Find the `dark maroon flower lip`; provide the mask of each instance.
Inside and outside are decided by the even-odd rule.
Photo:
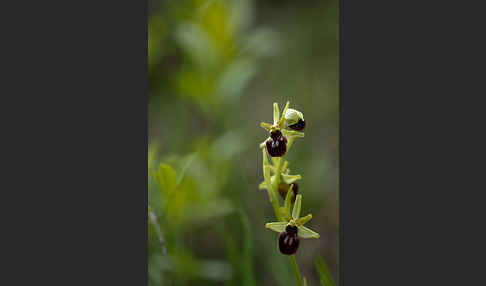
[[[299,229],[295,226],[289,225],[287,225],[285,231],[288,233],[293,234],[297,234],[298,230]]]
[[[270,137],[274,140],[278,140],[281,136],[283,136],[280,130],[275,130],[270,133]]]
[[[287,139],[285,138],[279,130],[272,132],[271,134],[272,138],[268,139],[266,142],[266,147],[268,152],[271,157],[279,157],[283,156],[286,152]]]
[[[300,240],[297,234],[298,230],[297,226],[292,226],[288,225],[285,231],[280,233],[278,237],[278,247],[280,252],[285,255],[292,255],[296,253],[298,249],[300,242]]]
[[[304,120],[300,119],[298,119],[300,120],[296,123],[288,126],[288,128],[298,131],[300,131],[304,129],[306,125],[306,122]]]

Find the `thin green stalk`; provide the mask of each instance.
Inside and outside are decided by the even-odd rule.
[[[279,157],[276,171],[276,175],[274,188],[277,190],[278,190],[279,183],[280,179],[281,170],[283,163],[285,160],[286,154],[285,154],[281,157]]]
[[[297,282],[297,286],[302,286],[302,279],[300,274],[299,267],[298,266],[294,255],[292,255],[288,258],[290,259],[290,263],[292,267],[293,272]]]
[[[271,183],[270,174],[270,167],[266,165],[268,164],[268,160],[265,149],[262,149],[263,161],[263,166],[264,170],[263,170],[266,186],[267,184],[267,190],[269,197],[269,199],[273,207],[276,218],[280,221],[283,221],[280,212],[280,208],[277,195],[276,196],[276,191],[273,187]]]
[[[271,193],[272,191],[272,198],[273,198],[272,202],[276,217],[279,221],[284,221],[281,214],[280,210],[280,206],[278,201],[278,197],[277,195],[279,183],[280,175],[283,160],[284,162],[285,160],[285,155],[281,157],[280,157],[278,161],[278,166],[276,171],[276,175],[275,184],[272,188]]]
[[[273,200],[271,200],[275,213],[276,218],[281,221],[280,209],[278,201],[276,195],[277,190],[278,192],[279,178],[281,176],[277,175],[280,174],[283,163],[285,159],[286,154],[279,158],[276,173],[277,174],[274,186],[271,186],[272,188],[271,192],[273,197]],[[292,255],[288,258],[290,258],[290,262],[293,272],[294,275],[297,282],[297,286],[302,286],[302,280],[300,272],[294,255]]]
[[[283,219],[280,212],[280,208],[278,200],[278,198],[274,189],[272,187],[271,194],[271,201],[274,211],[276,218],[279,221],[283,221]]]
[[[285,154],[281,157],[279,157],[276,171],[275,188],[278,192],[278,188],[280,181],[280,176],[282,169],[281,171],[284,161],[285,163],[286,154],[288,153],[293,142],[293,138],[289,138],[289,140],[287,146],[287,150]]]

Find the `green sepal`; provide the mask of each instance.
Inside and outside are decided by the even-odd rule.
[[[282,129],[283,136],[287,138],[287,139],[294,138],[303,138],[305,137],[305,133],[293,130]]]
[[[265,129],[266,129],[269,133],[272,128],[272,125],[268,123],[264,122],[262,122],[261,121],[260,126]]]
[[[290,185],[291,184],[298,180],[302,179],[301,175],[293,175],[281,174],[281,176],[283,180],[285,183]]]
[[[275,126],[278,122],[280,117],[278,105],[279,104],[275,103],[273,105],[273,122]]]
[[[300,194],[299,193],[296,197],[296,198],[293,209],[292,216],[294,220],[297,220],[299,217],[301,209],[301,205],[302,195]]]
[[[296,224],[300,226],[304,225],[306,223],[310,220],[312,219],[312,214],[307,214],[309,215],[300,218],[296,220]]]
[[[276,175],[272,175],[270,179],[270,181],[272,186],[275,185]]]
[[[290,212],[284,207],[280,207],[280,211],[282,215],[282,216],[286,221],[290,221],[292,219],[290,215]]]
[[[293,189],[293,185],[292,184],[287,192],[284,203],[284,207],[290,215],[290,210],[292,198],[294,197],[294,193],[292,187]]]
[[[278,124],[279,128],[282,129],[285,127],[285,118],[286,117],[282,116],[279,121]],[[282,112],[282,114],[285,114],[288,109],[289,105],[289,101],[287,101],[285,106]]]
[[[279,233],[284,231],[288,223],[286,222],[274,222],[270,223],[266,223],[265,226],[265,227],[276,232],[280,232]]]
[[[298,228],[298,236],[302,238],[316,238],[316,239],[320,237],[320,235],[312,230],[306,227],[302,226],[297,226]]]

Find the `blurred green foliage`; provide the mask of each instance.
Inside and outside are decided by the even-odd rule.
[[[308,226],[320,233],[321,239],[303,241],[297,254],[297,260],[308,285],[320,285],[319,266],[326,265],[332,279],[337,282],[338,244],[338,13],[336,0],[306,1],[183,0],[174,1],[149,0],[148,33],[149,105],[149,236],[148,243],[149,285],[294,285],[287,259],[277,251],[276,240],[277,234],[264,228],[266,222],[274,221],[273,211],[265,191],[258,190],[258,184],[262,181],[261,154],[258,145],[268,136],[259,125],[260,121],[272,122],[272,102],[279,102],[281,106],[289,99],[292,106],[304,112],[307,125],[304,138],[296,143],[288,157],[292,170],[304,176],[298,188],[304,197],[302,208],[314,216]],[[320,255],[328,263],[314,265]]]

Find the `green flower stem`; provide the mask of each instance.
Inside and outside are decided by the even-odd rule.
[[[297,286],[302,286],[302,279],[300,273],[299,268],[296,261],[295,256],[296,255],[292,255],[288,258],[290,259],[290,263],[292,267],[293,272],[297,282]]]
[[[287,154],[293,142],[293,138],[289,138],[289,140],[286,154],[279,158],[277,162],[276,177],[274,187],[270,183],[272,197],[271,202],[273,206],[276,218],[280,221],[283,221],[280,211],[280,207],[278,202],[278,198],[276,194],[277,193],[280,179],[280,175],[282,171],[282,167],[285,160]],[[295,278],[297,282],[297,286],[302,286],[302,280],[300,272],[294,255],[289,256],[290,262]]]
[[[286,154],[285,154],[281,157],[279,157],[276,171],[276,175],[275,179],[274,188],[275,189],[278,191],[278,187],[280,182],[280,176],[283,163],[285,160]]]
[[[276,218],[279,221],[284,221],[282,217],[280,212],[280,208],[277,195],[275,189],[272,188],[271,193],[271,201],[274,211]]]
[[[283,156],[278,158],[278,160],[273,162],[276,168],[275,172],[276,176],[274,184],[271,183],[269,177],[266,177],[265,180],[270,201],[273,207],[276,219],[279,221],[285,221],[282,217],[279,203],[277,194],[280,181],[280,176],[282,172],[282,166],[285,161],[286,155],[289,151],[294,139],[293,137],[288,139],[287,149],[286,152]],[[289,257],[293,273],[297,282],[297,286],[302,286],[302,280],[300,272],[294,254]],[[274,107],[274,125],[279,123],[279,115],[278,106],[275,102]],[[263,152],[264,160],[267,160],[266,155],[264,149]],[[284,115],[289,103],[288,101],[283,113]],[[261,149],[264,146],[260,146]],[[264,163],[264,169],[265,167],[265,161]],[[265,169],[264,174],[265,176]]]
[[[279,157],[276,172],[275,184],[274,188],[278,191],[278,188],[280,179],[280,175],[282,171],[282,167],[284,162],[285,162],[286,155],[289,151],[293,141],[293,138],[289,138],[287,146],[287,150],[285,154],[281,157]]]
[[[266,176],[265,181],[267,186],[267,190],[269,197],[269,199],[273,207],[275,215],[278,221],[284,221],[280,212],[280,207],[278,199],[276,192],[279,190],[277,189],[275,189],[272,185],[269,178],[267,177]],[[264,156],[266,156],[265,153]]]
[[[267,182],[267,186],[269,193],[270,197],[270,201],[272,204],[274,211],[276,217],[278,221],[284,221],[280,211],[280,207],[277,194],[280,176],[277,174],[280,174],[281,170],[282,164],[285,160],[285,155],[278,159],[278,167],[276,171],[277,176],[276,174],[275,184],[272,186],[271,182]]]

